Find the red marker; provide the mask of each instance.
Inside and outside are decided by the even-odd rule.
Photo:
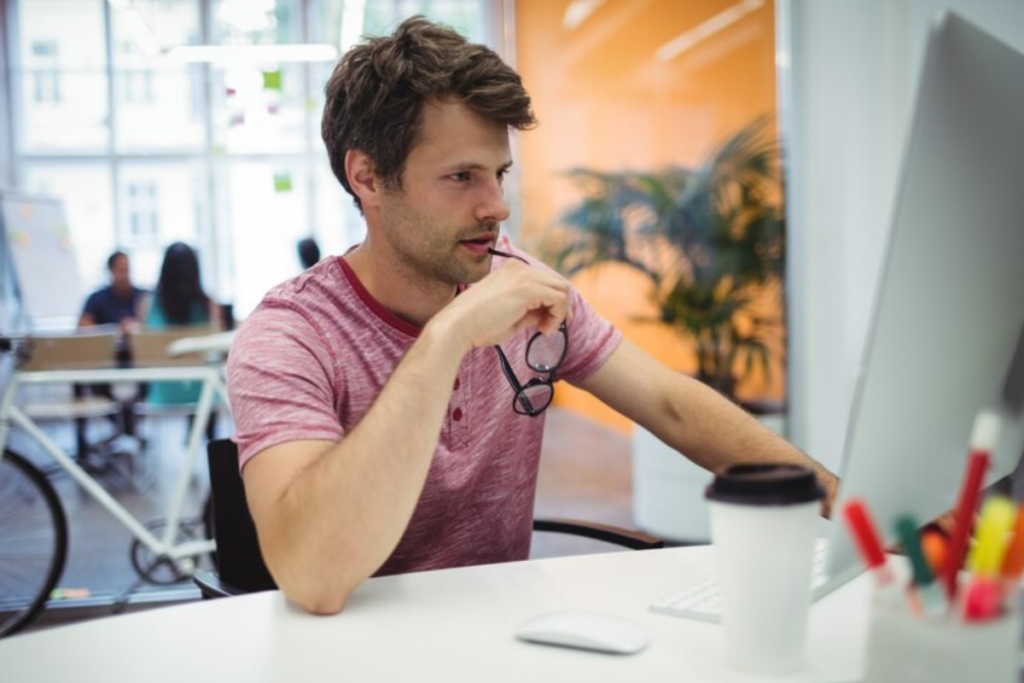
[[[963,606],[965,621],[986,621],[998,617],[1001,611],[1003,592],[999,583],[995,578],[982,576],[975,576],[967,585],[964,591]]]
[[[957,590],[957,578],[967,552],[969,538],[974,522],[975,511],[978,505],[985,472],[988,466],[989,458],[988,450],[975,449],[970,453],[967,472],[956,511],[956,525],[951,536],[946,556],[943,574],[947,596],[952,602]]]
[[[891,584],[893,580],[891,573],[886,565],[886,558],[884,548],[877,532],[877,528],[872,521],[863,500],[857,499],[852,499],[844,505],[844,515],[850,527],[854,539],[866,566],[873,572],[877,586],[881,587]]]

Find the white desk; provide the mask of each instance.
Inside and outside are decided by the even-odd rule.
[[[648,603],[711,569],[710,548],[701,547],[585,556],[420,573],[369,580],[359,588],[341,614],[327,618],[307,615],[276,592],[163,608],[0,640],[0,678],[11,683],[53,682],[228,681],[264,682],[455,681],[471,683],[553,681],[565,682],[742,681],[765,680],[731,674],[723,665],[723,635],[720,627],[648,612]],[[810,664],[800,675],[770,681],[854,681],[859,679],[866,632],[870,582],[862,577],[820,601],[811,609]],[[618,656],[528,644],[512,638],[517,625],[539,613],[568,608],[596,609],[634,619],[647,629],[652,643],[638,655]]]

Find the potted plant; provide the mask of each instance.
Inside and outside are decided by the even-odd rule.
[[[695,345],[697,377],[731,398],[735,398],[737,385],[758,370],[770,374],[772,335],[781,325],[781,315],[759,311],[758,300],[767,289],[780,287],[784,278],[785,229],[780,203],[781,194],[777,145],[767,118],[758,118],[725,141],[695,170],[675,166],[659,172],[604,172],[575,168],[570,175],[584,191],[581,201],[562,214],[562,228],[545,246],[544,253],[555,267],[568,276],[603,262],[614,261],[627,264],[643,272],[651,281],[651,296],[658,312],[658,319]]]
[[[657,172],[605,172],[577,168],[569,173],[583,191],[582,199],[562,214],[561,225],[542,249],[551,264],[568,276],[605,262],[622,262],[644,273],[651,283],[650,294],[660,320],[692,343],[698,378],[735,401],[737,387],[759,370],[768,378],[782,322],[781,304],[767,313],[761,303],[765,292],[780,292],[784,279],[785,225],[781,205],[782,193],[776,136],[769,119],[761,116],[721,143],[698,168],[671,167]],[[702,491],[709,474],[689,463],[640,428],[634,440],[636,523],[669,539],[704,540],[707,533]],[[702,498],[699,506],[680,509],[685,501],[647,503],[652,498],[683,498],[672,480],[684,480]],[[658,517],[687,517],[684,531],[673,521],[671,527],[644,518],[645,506]],[[665,451],[665,455],[645,455],[651,446]]]

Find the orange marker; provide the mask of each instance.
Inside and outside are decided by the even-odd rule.
[[[923,551],[933,572],[938,575],[944,565],[948,542],[946,536],[940,532],[932,530],[928,530],[922,535],[921,542]]]
[[[1018,581],[1024,569],[1024,507],[1020,507],[1018,511],[1012,536],[1001,569],[1001,576],[1005,579],[1014,582]]]

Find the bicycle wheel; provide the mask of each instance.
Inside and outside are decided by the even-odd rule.
[[[40,612],[63,571],[67,551],[67,523],[64,511],[52,486],[43,474],[22,457],[10,451],[4,451],[0,463],[0,637],[10,635],[24,626]]]

